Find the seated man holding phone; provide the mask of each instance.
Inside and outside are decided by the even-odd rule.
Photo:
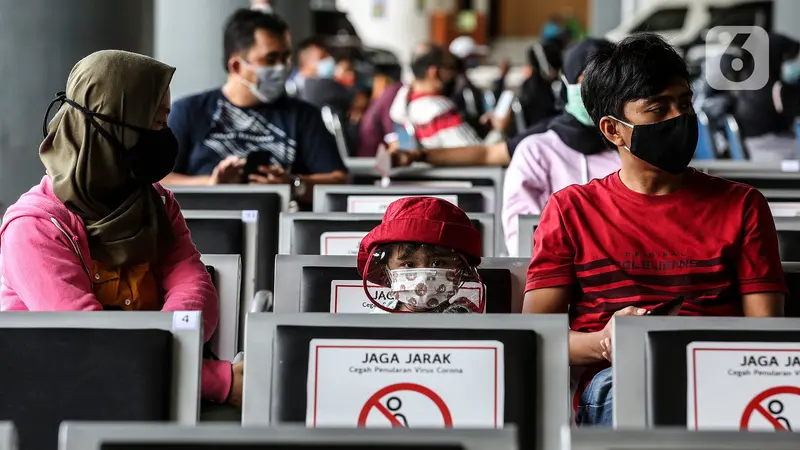
[[[581,86],[585,106],[608,144],[619,151],[622,170],[584,185],[572,185],[551,196],[534,236],[534,255],[529,267],[523,311],[529,313],[570,313],[569,342],[577,425],[612,425],[611,335],[613,315],[644,316],[650,311],[662,315],[775,317],[783,315],[785,287],[774,222],[766,198],[752,187],[710,176],[688,167],[697,145],[698,130],[686,64],[670,45],[654,34],[639,34],[597,52],[586,68]]]
[[[224,34],[224,49],[228,79],[223,87],[181,99],[173,105],[168,124],[179,142],[179,154],[174,171],[161,182],[167,185],[211,185],[231,183],[292,184],[294,198],[302,203],[311,203],[312,186],[316,184],[338,184],[347,182],[346,168],[338,152],[334,138],[326,129],[319,109],[300,100],[288,97],[285,90],[287,67],[291,51],[288,39],[288,25],[277,16],[243,9],[234,13],[227,23]]]

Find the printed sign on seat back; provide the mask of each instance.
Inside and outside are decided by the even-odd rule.
[[[794,335],[800,327],[799,319],[776,318],[772,319],[717,317],[616,317],[612,340],[613,366],[613,411],[615,428],[647,428],[659,425],[674,425],[688,427],[691,389],[702,384],[709,373],[714,381],[711,386],[728,387],[724,393],[708,391],[717,402],[709,404],[704,396],[699,396],[698,413],[702,416],[698,428],[708,429],[707,422],[702,422],[708,407],[717,408],[718,414],[737,413],[740,420],[745,406],[732,390],[743,393],[759,386],[761,376],[754,373],[741,377],[736,373],[743,370],[730,366],[732,361],[712,355],[719,364],[712,364],[713,369],[705,369],[708,358],[704,353],[698,362],[696,371],[690,367],[694,348],[718,348],[727,346],[729,342],[739,342],[738,350],[748,354],[758,354],[746,349],[754,342],[800,342],[800,334]],[[767,375],[772,381],[792,380],[788,377]],[[727,425],[718,428],[731,428],[731,420],[724,419]],[[693,406],[691,414],[695,414]]]
[[[726,429],[740,429],[760,431],[791,430],[791,423],[800,424],[800,331],[728,330],[695,330],[651,331],[647,335],[648,413],[649,421],[654,426],[674,426],[687,427],[691,430]],[[758,399],[759,394],[778,388],[774,394]]]
[[[320,427],[389,427],[396,422],[401,426],[416,427],[493,428],[497,419],[518,425],[521,448],[554,448],[558,443],[560,427],[569,418],[566,316],[476,315],[465,316],[420,314],[401,317],[396,315],[252,314],[248,316],[246,345],[249,352],[264,356],[245,365],[243,426],[296,423]]]

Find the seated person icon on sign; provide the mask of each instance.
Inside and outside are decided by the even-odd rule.
[[[584,185],[572,185],[553,195],[544,210],[534,237],[534,256],[529,267],[523,311],[529,313],[570,313],[569,354],[577,389],[574,400],[578,425],[612,425],[611,341],[613,315],[641,316],[656,306],[680,296],[685,296],[679,315],[700,316],[742,316],[767,317],[783,315],[785,287],[775,227],[766,198],[754,188],[713,177],[688,167],[698,141],[698,122],[693,109],[689,77],[684,60],[662,38],[651,34],[639,34],[598,52],[586,68],[581,86],[585,106],[609,145],[619,151],[622,170]]]
[[[358,254],[358,271],[361,276],[366,294],[375,307],[374,312],[410,312],[483,313],[485,308],[485,289],[478,289],[474,295],[464,295],[463,284],[477,281],[479,286],[484,286],[476,269],[481,260],[481,236],[464,211],[446,200],[430,197],[410,197],[395,201],[388,206],[381,224],[375,228],[361,241]],[[377,301],[366,288],[368,282],[391,288],[393,300],[385,303]]]

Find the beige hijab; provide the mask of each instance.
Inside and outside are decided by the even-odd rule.
[[[48,134],[40,146],[40,157],[52,181],[54,193],[67,208],[82,218],[86,227],[92,259],[100,262],[109,268],[157,262],[159,255],[168,252],[175,238],[162,199],[153,186],[143,185],[135,180],[124,153],[137,143],[138,132],[94,118],[96,122],[116,138],[118,144],[104,137],[81,111],[64,103],[48,126]],[[66,97],[92,111],[103,114],[123,123],[146,129],[150,128],[162,99],[168,88],[175,69],[156,60],[142,55],[121,51],[105,50],[88,55],[74,66],[67,80]]]

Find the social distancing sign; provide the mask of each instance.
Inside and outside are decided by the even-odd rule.
[[[375,305],[371,302],[364,291],[362,280],[331,280],[330,313],[370,313],[375,309]],[[367,286],[372,298],[387,308],[392,308],[397,304],[389,288],[376,285],[368,282]],[[459,298],[463,297],[476,304],[480,304],[480,299],[483,294],[483,288],[481,284],[476,282],[469,282],[464,284],[453,298]]]
[[[313,339],[310,344],[307,392],[307,408],[306,425],[310,427],[407,427],[430,428],[502,428],[504,421],[504,345],[497,341],[429,341]]]
[[[744,342],[694,342],[687,346],[687,425],[690,430],[723,430],[727,429],[765,431],[793,431],[800,428],[800,343]]]
[[[361,241],[368,233],[367,231],[343,231],[341,232],[325,232],[320,237],[320,255],[357,255],[359,246]]]
[[[397,200],[415,196],[391,196],[387,195],[371,196],[358,196],[355,195],[347,197],[347,213],[384,213],[390,204]],[[458,199],[456,195],[423,195],[426,197],[435,197],[450,202],[458,207]]]
[[[364,291],[362,280],[331,280],[330,312],[335,313],[368,313],[372,312],[375,306],[369,299]],[[387,308],[393,308],[396,304],[389,288],[384,287],[368,282],[367,288],[374,299]]]

